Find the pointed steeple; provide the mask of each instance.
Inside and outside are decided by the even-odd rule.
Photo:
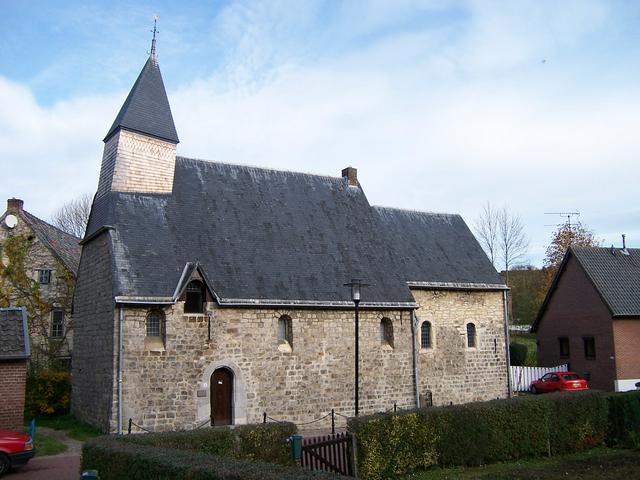
[[[154,26],[152,43],[150,55],[104,140],[106,143],[120,128],[148,135],[177,144],[179,142],[168,100],[156,55],[156,30],[154,21]]]

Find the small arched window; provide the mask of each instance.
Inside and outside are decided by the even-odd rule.
[[[199,280],[193,280],[187,285],[186,292],[186,299],[184,309],[184,313],[204,313],[204,304],[205,296],[204,285]]]
[[[428,321],[424,321],[421,326],[421,348],[426,349],[432,347],[432,332],[431,323]]]
[[[393,325],[390,319],[385,317],[381,319],[380,324],[380,337],[381,345],[387,345],[391,347],[395,346],[394,345],[393,330]]]
[[[472,323],[468,323],[466,327],[467,333],[467,347],[472,348],[476,347],[476,341],[477,343],[476,334],[476,328],[474,324]]]
[[[278,320],[278,343],[281,345],[287,345],[292,348],[293,342],[292,319],[287,315],[282,315]]]
[[[162,312],[157,310],[153,310],[148,313],[146,320],[146,337],[153,337],[162,338],[164,335],[164,316]]]

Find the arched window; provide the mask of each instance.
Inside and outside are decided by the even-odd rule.
[[[432,347],[432,334],[431,323],[427,321],[424,321],[421,326],[421,348],[426,349]]]
[[[193,280],[187,285],[186,292],[186,299],[184,309],[184,313],[204,313],[204,304],[205,296],[204,285],[199,280]]]
[[[387,345],[391,347],[395,346],[394,345],[393,330],[393,325],[390,319],[385,317],[381,319],[380,324],[380,337],[381,345]]]
[[[287,315],[282,315],[278,321],[278,343],[282,345],[286,344],[292,347],[293,343],[293,339],[292,322],[291,318]]]
[[[153,337],[162,338],[164,335],[164,316],[162,312],[157,310],[153,310],[148,313],[146,320],[146,337]]]
[[[472,323],[468,323],[466,327],[467,333],[467,346],[470,348],[476,347],[476,328],[474,324]]]

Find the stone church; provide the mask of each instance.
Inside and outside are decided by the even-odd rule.
[[[347,282],[360,278],[364,284],[359,305],[359,393],[360,415],[389,409],[478,401],[508,396],[506,287],[460,216],[370,206],[358,180],[356,168],[346,167],[339,176],[323,176],[222,163],[177,156],[176,148],[179,141],[156,57],[154,41],[150,55],[105,138],[101,172],[82,251],[74,302],[75,328],[72,407],[74,415],[107,431],[122,431],[129,419],[151,431],[191,428],[205,424],[242,424],[262,421],[264,411],[271,418],[303,423],[335,410],[345,415],[354,415],[355,361],[354,303]]]

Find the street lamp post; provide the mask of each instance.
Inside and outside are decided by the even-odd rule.
[[[351,286],[351,297],[355,307],[355,382],[354,380],[355,388],[355,416],[358,416],[359,412],[359,306],[361,298],[361,287],[367,286],[367,284],[362,283],[360,279],[353,279],[348,283],[344,284],[344,286]]]

